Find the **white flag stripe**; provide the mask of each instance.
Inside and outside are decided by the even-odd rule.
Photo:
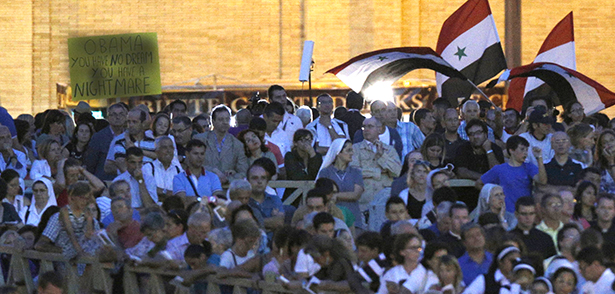
[[[568,68],[576,70],[576,62],[575,45],[574,41],[572,41],[553,48],[540,54],[535,58],[534,63],[543,62],[549,62],[558,64]],[[537,88],[544,83],[539,78],[529,77],[527,80],[525,88],[524,96],[529,92]]]
[[[572,41],[553,48],[540,54],[535,57],[534,63],[543,62],[549,62],[558,64],[568,68],[576,70],[575,46],[575,42]]]
[[[462,34],[449,44],[442,52],[441,56],[455,68],[458,70],[462,70],[482,57],[485,49],[501,41],[495,30],[495,23],[492,15],[490,15],[473,27]],[[466,56],[460,58],[458,55],[455,55],[459,49],[465,49],[464,52]]]
[[[469,65],[481,58],[485,49],[495,44],[500,42],[500,40],[496,30],[495,23],[492,15],[490,15],[474,26],[463,33],[448,45],[443,51],[441,55],[443,59],[450,63],[453,67],[460,71]],[[442,85],[449,77],[436,72],[436,81],[438,93],[442,94]],[[457,55],[453,55],[458,52],[458,48],[463,49],[465,48],[464,52],[467,56],[461,58]],[[477,36],[483,37],[477,40]]]
[[[361,60],[356,61],[337,73],[336,76],[357,93],[361,91],[364,84],[367,79],[372,72],[397,60],[414,58],[429,59],[439,64],[449,67],[451,66],[438,57],[430,54],[420,54],[400,52],[389,52],[387,53],[377,54]],[[392,79],[391,84],[396,81]]]
[[[559,67],[547,64],[546,64],[541,67],[558,73],[567,80],[570,84],[574,92],[577,99],[583,106],[587,115],[595,113],[605,108],[605,106],[595,88],[591,86],[577,78],[573,76],[563,69]]]

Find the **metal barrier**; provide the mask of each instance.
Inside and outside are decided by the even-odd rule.
[[[314,188],[314,181],[285,181],[270,181],[269,186],[273,188],[282,188],[291,189],[295,188],[296,190],[284,201],[283,205],[291,205],[298,197],[302,197],[301,203],[304,203],[308,191]]]

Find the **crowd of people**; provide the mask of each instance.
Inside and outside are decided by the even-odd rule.
[[[457,108],[444,97],[411,112],[410,121],[402,121],[403,111],[393,102],[375,100],[366,106],[362,96],[352,91],[346,96],[346,105],[335,108],[332,96],[323,93],[316,98],[316,107],[296,106],[280,85],[268,89],[268,100],[256,101],[234,114],[225,104],[190,119],[185,103],[177,99],[155,114],[142,105],[113,104],[106,110],[106,119],[95,119],[88,104],[81,101],[70,115],[54,108],[34,116],[23,114],[14,119],[5,110],[0,112],[0,193],[1,245],[62,254],[68,260],[89,255],[112,264],[113,287],[122,287],[121,271],[125,265],[177,270],[179,276],[165,281],[166,290],[189,286],[193,293],[206,293],[210,275],[221,281],[235,277],[264,279],[294,290],[364,293],[615,293],[615,225],[615,121],[600,113],[586,116],[582,104],[565,105],[561,116],[549,97],[532,97],[523,111],[497,108],[487,101],[468,100]],[[269,182],[275,180],[309,181],[315,183],[305,198],[293,196],[294,189],[271,188]],[[37,279],[49,281],[35,260],[30,262],[30,271]],[[450,187],[451,179],[467,179],[475,183],[474,187]],[[84,264],[74,265],[84,281],[91,269]],[[11,257],[3,254],[0,262],[6,274]],[[145,289],[149,279],[140,275],[138,284]],[[221,293],[232,293],[232,287],[220,285]]]

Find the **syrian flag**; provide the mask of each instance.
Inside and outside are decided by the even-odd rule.
[[[466,78],[429,47],[398,47],[370,52],[359,55],[340,65],[325,72],[334,74],[349,87],[357,93],[362,92],[374,85],[385,85],[389,86],[409,72],[416,69],[423,68],[430,69],[443,74],[461,79]]]
[[[557,64],[570,69],[576,70],[576,60],[574,36],[573,13],[571,12],[558,23],[549,34],[542,45],[534,61],[535,62],[549,62]],[[530,97],[540,95],[545,95],[552,91],[550,88],[544,85],[542,80],[531,77],[529,78],[516,78],[509,83],[507,108],[513,108],[519,111],[525,108],[524,97]]]
[[[507,68],[506,62],[489,4],[487,0],[469,0],[464,4],[444,22],[438,40],[436,51],[444,59],[476,85],[481,83],[493,77],[503,70]],[[436,74],[437,89],[440,96],[448,98],[456,106],[458,97],[467,98],[473,93],[473,86],[466,81]]]
[[[590,115],[615,104],[615,94],[597,82],[576,71],[554,63],[541,62],[527,65],[515,68],[502,74],[498,80],[494,80],[486,87],[491,87],[502,81],[523,77],[535,77],[540,79],[545,83],[550,86],[557,95],[561,103],[564,105],[574,102],[578,102],[584,107],[586,115]]]

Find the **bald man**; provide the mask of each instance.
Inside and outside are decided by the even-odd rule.
[[[461,108],[461,112],[463,120],[460,125],[458,129],[458,133],[462,140],[470,140],[465,130],[466,125],[470,120],[475,119],[480,119],[480,106],[476,101],[472,100],[467,100]],[[496,143],[494,132],[492,128],[488,126],[488,139],[492,142]]]
[[[442,118],[441,124],[445,131],[444,136],[446,144],[446,161],[453,162],[457,152],[457,149],[466,141],[461,138],[458,133],[458,128],[460,124],[459,115],[456,109],[452,108],[446,109]]]
[[[577,182],[577,177],[585,167],[584,164],[569,157],[569,152],[571,145],[568,135],[564,132],[555,132],[551,138],[551,146],[554,151],[554,157],[544,166],[547,174],[547,181],[549,185],[562,186],[574,186]]]
[[[384,126],[378,119],[372,117],[363,121],[363,135],[365,140],[353,145],[354,153],[351,165],[361,169],[365,188],[359,200],[360,209],[364,211],[369,208],[369,204],[377,192],[386,187],[390,187],[393,179],[399,176],[401,169],[401,164],[400,159],[396,154],[395,149],[391,146],[380,141],[379,135]]]
[[[27,159],[26,154],[18,150],[12,148],[12,137],[9,128],[0,124],[0,152],[2,155],[0,159],[0,171],[3,171],[7,169],[13,169],[18,172],[22,179],[26,177],[27,173],[26,164],[27,166]]]
[[[382,128],[379,136],[380,141],[394,147],[399,157],[402,158],[404,148],[406,148],[405,144],[396,128],[393,124],[387,126],[387,122],[392,122],[393,120],[392,116],[394,115],[394,119],[397,120],[396,116],[396,107],[394,103],[389,103],[378,100],[374,100],[370,105],[370,109],[371,115],[379,120],[385,127]],[[364,140],[363,130],[359,129],[355,134],[353,143],[358,143]],[[414,125],[421,135],[420,129]],[[392,111],[394,107],[395,111]]]

